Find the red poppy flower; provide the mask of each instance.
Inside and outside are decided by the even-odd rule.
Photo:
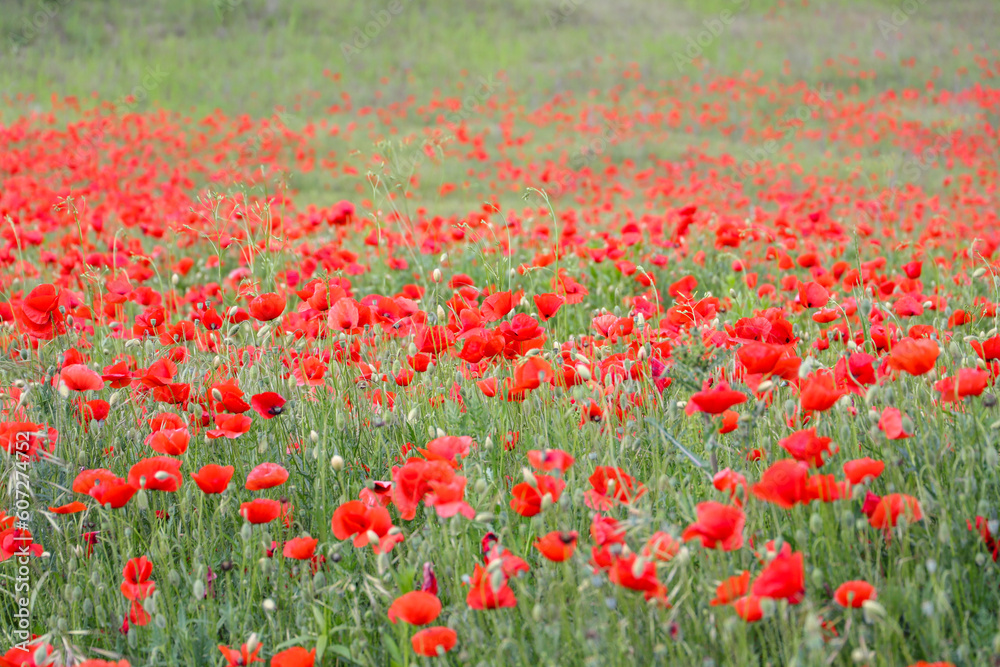
[[[48,510],[56,514],[71,514],[85,511],[87,507],[83,502],[75,501],[64,505],[56,507],[48,507]]]
[[[460,458],[467,457],[474,443],[472,438],[468,436],[444,436],[429,441],[425,447],[416,450],[429,460],[436,460],[445,461],[458,468]]]
[[[248,474],[245,484],[246,489],[252,491],[262,490],[279,486],[285,483],[289,476],[288,471],[280,465],[275,463],[266,462],[258,465]]]
[[[667,532],[657,531],[651,535],[642,549],[642,553],[645,557],[654,559],[665,562],[671,560],[680,551],[681,543],[673,536]]]
[[[219,494],[225,491],[234,473],[234,466],[222,466],[214,464],[207,464],[200,469],[197,473],[192,473],[191,477],[195,482],[201,491],[206,494]]]
[[[101,468],[81,471],[75,478],[71,488],[75,493],[87,493],[98,484],[112,481],[117,478],[111,471]]]
[[[651,561],[643,564],[638,561],[638,556],[634,553],[627,556],[622,556],[615,559],[609,571],[608,575],[611,582],[628,589],[643,592],[646,600],[657,599],[666,603],[666,588],[659,580],[656,573],[656,563]]]
[[[539,317],[544,321],[546,321],[555,315],[566,301],[563,297],[553,293],[533,295],[533,300],[539,313]]]
[[[935,390],[941,393],[941,400],[945,403],[960,401],[968,396],[978,396],[983,393],[990,379],[990,373],[985,370],[964,368],[958,370],[954,376],[942,378],[934,386]]]
[[[104,381],[101,375],[82,364],[71,364],[62,368],[60,372],[60,379],[70,390],[79,392],[86,391],[98,391],[104,388]]]
[[[425,629],[415,634],[411,640],[412,648],[416,654],[426,657],[437,657],[452,650],[457,645],[457,634],[453,629],[439,626]]]
[[[40,557],[44,552],[44,547],[33,540],[33,535],[29,530],[17,528],[8,528],[0,533],[0,562],[3,562],[15,556],[19,557],[29,555]]]
[[[778,444],[788,452],[795,459],[816,467],[820,467],[824,464],[823,454],[835,453],[840,450],[835,444],[831,452],[831,438],[817,436],[815,428],[799,430],[779,441]]]
[[[283,312],[286,306],[286,298],[282,295],[274,293],[263,293],[252,299],[249,305],[249,313],[255,319],[262,322],[270,321],[278,318]]]
[[[442,481],[432,480],[428,482],[430,489],[424,499],[425,505],[434,508],[438,515],[443,518],[448,518],[460,514],[470,520],[475,517],[475,510],[463,499],[467,482],[467,478],[455,475],[450,481]]]
[[[857,459],[845,462],[843,466],[844,472],[849,482],[853,485],[857,485],[880,476],[885,468],[884,462],[874,460],[868,457]]]
[[[81,417],[83,421],[96,421],[100,422],[105,420],[110,413],[110,404],[106,401],[102,399],[94,399],[81,404],[80,409]]]
[[[978,531],[994,561],[998,561],[998,557],[1000,557],[1000,541],[993,534],[990,528],[990,522],[985,518],[981,516],[977,516],[975,520],[975,526],[971,521],[967,521],[967,526],[970,531]]]
[[[217,428],[207,431],[206,435],[211,439],[226,438],[234,439],[246,433],[250,428],[252,421],[250,417],[240,414],[226,414],[220,413],[215,415],[215,420]]]
[[[788,509],[799,503],[809,503],[808,486],[809,471],[807,465],[793,459],[783,459],[774,463],[763,473],[760,481],[751,487],[751,493],[762,500],[776,504],[783,508]]]
[[[122,478],[112,476],[107,479],[98,480],[86,493],[92,497],[102,506],[107,505],[114,509],[124,506],[138,490],[139,487]]]
[[[481,610],[515,607],[517,603],[513,590],[506,584],[506,576],[501,574],[500,580],[501,584],[499,589],[495,589],[491,581],[492,577],[488,570],[476,563],[470,583],[470,589],[466,598],[467,605],[472,609]]]
[[[263,419],[271,419],[276,416],[281,415],[284,411],[283,407],[287,401],[282,396],[274,392],[263,392],[265,393],[256,394],[251,397],[251,406]]]
[[[733,410],[727,410],[722,413],[722,424],[719,429],[719,434],[724,434],[732,432],[738,428],[739,422],[739,413]]]
[[[751,587],[751,592],[753,596],[788,600],[790,604],[797,604],[804,599],[805,590],[803,556],[800,552],[792,552],[790,546],[786,543],[779,554],[764,568],[754,581]]]
[[[835,374],[828,370],[821,370],[808,375],[800,384],[800,405],[804,411],[822,412],[831,408],[844,395],[844,390],[837,387]]]
[[[125,361],[121,361],[103,368],[102,380],[109,383],[109,387],[113,389],[118,389],[128,386],[132,380],[132,373]]]
[[[563,473],[571,467],[575,461],[573,457],[564,451],[559,449],[547,449],[543,451],[535,450],[529,450],[527,454],[529,463],[533,467],[544,472],[550,472],[553,470],[558,470]]]
[[[712,606],[727,605],[746,595],[749,589],[750,579],[750,571],[743,571],[740,575],[736,575],[728,578],[719,584],[716,590],[716,597],[708,603]]]
[[[281,504],[275,500],[261,498],[257,498],[252,501],[241,503],[240,510],[240,515],[251,524],[264,524],[272,521],[280,515],[281,511]]]
[[[738,507],[711,501],[698,504],[696,508],[697,516],[697,521],[689,525],[682,534],[682,540],[686,542],[695,539],[700,539],[703,547],[711,549],[720,548],[724,551],[730,551],[740,548],[743,543],[743,529],[745,521],[744,512]]]
[[[814,500],[818,500],[822,502],[831,502],[842,499],[849,498],[851,493],[850,483],[846,481],[837,481],[833,474],[816,474],[809,477],[807,481],[807,498],[805,502],[810,502]]]
[[[566,532],[560,531],[552,531],[537,540],[534,544],[535,548],[546,558],[551,561],[558,562],[562,562],[572,557],[577,545],[578,533],[575,531]]]
[[[290,539],[283,546],[282,553],[285,558],[300,560],[308,560],[313,558],[318,539],[307,536]]]
[[[926,338],[916,339],[906,337],[897,342],[893,347],[888,357],[889,367],[897,371],[904,371],[914,376],[922,375],[932,370],[941,350],[935,341]]]
[[[513,296],[510,291],[493,293],[485,299],[481,308],[483,318],[488,322],[494,322],[499,320],[506,316],[516,305],[513,300]]]
[[[361,548],[371,543],[376,553],[388,552],[398,542],[402,540],[402,534],[389,535],[390,531],[393,527],[388,511],[380,505],[368,506],[360,500],[346,502],[335,510],[332,518],[331,525],[335,537],[340,541],[353,537],[354,547]]]
[[[512,491],[513,497],[510,503],[510,507],[519,514],[526,517],[533,517],[542,511],[543,500],[547,495],[552,503],[557,503],[566,484],[563,480],[548,475],[536,475],[536,485],[523,482],[513,487]]]
[[[426,460],[411,458],[401,467],[393,467],[392,501],[400,512],[401,518],[408,521],[414,519],[418,505],[427,495],[433,491],[432,482],[444,485],[450,485],[455,477],[454,467],[445,460]]]
[[[875,600],[877,596],[876,588],[866,581],[859,580],[845,582],[838,587],[834,593],[834,599],[840,606],[845,607],[860,608],[866,600]]]
[[[727,382],[721,382],[716,386],[699,392],[691,396],[688,402],[686,410],[688,414],[699,411],[714,415],[722,414],[734,406],[746,402],[747,397],[744,393],[731,389]]]
[[[923,517],[920,505],[916,498],[903,494],[888,494],[880,499],[869,517],[869,521],[872,526],[879,529],[888,529],[897,525],[898,520],[901,515],[911,523],[921,520]]]
[[[153,569],[153,563],[145,556],[133,558],[126,562],[122,572],[123,581],[121,585],[121,592],[129,600],[140,600],[151,595],[156,585],[150,579]]]
[[[630,504],[644,495],[647,489],[644,485],[619,468],[608,466],[598,466],[589,478],[592,488],[584,493],[584,502],[590,508],[599,511],[604,511],[611,508],[615,503]]]
[[[720,491],[729,491],[731,501],[738,506],[742,507],[743,501],[746,497],[748,489],[747,482],[745,476],[728,468],[726,468],[713,475],[713,486]],[[738,494],[738,489],[742,489],[742,498]]]
[[[169,429],[165,428],[158,430],[154,430],[145,440],[145,444],[158,453],[171,456],[179,456],[187,450],[191,437],[190,431],[186,428]]]
[[[218,648],[223,655],[227,662],[226,667],[244,667],[256,662],[265,662],[257,657],[260,650],[260,645],[256,646],[251,652],[247,644],[243,644],[239,651],[223,645],[219,645]]]
[[[763,611],[760,602],[760,597],[753,595],[747,595],[733,602],[733,607],[737,614],[746,622],[750,623],[758,621],[763,618]]]
[[[274,655],[271,659],[270,667],[313,667],[315,663],[315,657],[316,649],[307,650],[301,647],[292,647]]]
[[[388,609],[388,618],[394,625],[399,620],[412,625],[425,625],[436,620],[442,609],[441,602],[435,595],[421,591],[412,591],[397,598]]]
[[[144,458],[130,468],[128,476],[128,483],[138,488],[171,492],[176,492],[182,484],[183,477],[179,469],[182,461],[164,456]]]

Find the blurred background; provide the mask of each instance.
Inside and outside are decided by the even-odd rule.
[[[756,71],[764,77],[837,84],[838,69],[826,66],[838,62],[843,78],[859,83],[853,72],[868,71],[872,88],[922,86],[932,68],[952,72],[990,54],[1000,24],[1000,4],[992,0],[369,0],[363,3],[327,0],[4,0],[0,23],[3,44],[0,89],[7,99],[31,97],[43,104],[53,95],[115,99],[127,94],[152,70],[163,76],[143,103],[202,113],[218,108],[229,114],[266,115],[278,107],[290,107],[307,92],[319,93],[316,103],[332,104],[347,89],[357,105],[395,102],[436,89],[453,89],[466,77],[506,72],[510,84],[529,107],[556,92],[608,87],[620,82],[623,68],[634,67],[648,87],[660,79],[699,78],[702,69],[685,66],[696,55],[710,69],[725,72]],[[978,75],[972,71],[967,81],[956,75],[952,85],[966,86]],[[334,85],[330,77],[339,75],[343,86]]]
[[[748,164],[795,160],[808,172],[818,164],[835,177],[847,158],[885,180],[884,152],[874,140],[891,143],[896,121],[918,125],[915,131],[940,135],[981,121],[980,109],[966,106],[960,95],[1000,70],[995,41],[1000,25],[1000,4],[992,0],[374,0],[363,3],[326,0],[4,0],[1,16],[0,122],[55,109],[60,123],[109,102],[118,114],[169,110],[190,125],[218,113],[211,125],[246,125],[270,118],[271,134],[287,132],[319,158],[351,165],[348,175],[385,162],[387,137],[404,137],[430,157],[440,146],[412,141],[433,128],[465,127],[469,137],[517,137],[526,155],[546,153],[576,168],[580,130],[594,133],[597,150],[608,165],[647,158],[677,160],[697,149],[698,155],[750,157]],[[840,130],[813,125],[795,133],[795,151],[760,147],[771,136],[788,136],[790,112],[802,122],[833,96],[839,99],[833,114],[851,116],[852,104],[870,114],[881,111],[880,136],[859,144],[835,140]],[[360,178],[332,180],[324,173],[300,168],[295,186],[305,201],[325,205],[370,189]],[[467,157],[430,168],[419,153],[409,152],[403,170],[420,165],[435,191],[470,178]],[[927,103],[902,105],[905,91],[949,90],[957,96],[949,108]],[[665,124],[647,115],[653,111],[670,116],[670,131],[642,137],[642,127]],[[452,201],[444,205],[459,211],[468,201]],[[583,107],[602,111],[598,121]],[[913,175],[928,181],[930,169]]]

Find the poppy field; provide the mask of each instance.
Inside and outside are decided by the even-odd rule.
[[[1000,657],[1000,411],[995,384],[1000,373],[999,54],[956,38],[945,64],[875,49],[872,64],[849,55],[819,59],[800,77],[790,65],[720,67],[707,43],[689,54],[680,38],[655,70],[619,57],[591,56],[558,92],[525,85],[515,68],[460,69],[447,84],[402,92],[396,70],[363,89],[349,63],[374,58],[417,9],[390,3],[365,43],[348,41],[339,67],[316,67],[314,87],[259,115],[219,108],[151,103],[182,75],[150,64],[118,88],[126,94],[9,95],[0,119],[0,606],[0,666],[187,665],[305,667],[313,665],[999,665]],[[935,34],[916,3],[875,11],[869,25]],[[734,2],[705,18],[704,31],[739,31],[753,9]],[[596,10],[579,2],[550,7],[550,31],[591,20]],[[795,23],[779,3],[752,19],[767,27]],[[218,6],[220,17],[258,10],[232,1]],[[21,58],[41,57],[19,27]],[[50,19],[62,34],[77,10]]]

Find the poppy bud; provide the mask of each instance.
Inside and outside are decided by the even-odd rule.
[[[948,544],[951,540],[951,536],[950,525],[946,519],[942,519],[939,524],[938,533],[938,540],[943,544]]]
[[[343,470],[345,465],[344,460],[340,455],[334,455],[331,459],[331,466],[334,471],[339,472]]]
[[[498,591],[503,588],[505,581],[505,576],[501,567],[497,567],[490,575],[490,584],[494,591]],[[499,558],[492,562],[501,563]]]
[[[492,512],[484,512],[483,513],[477,514],[474,518],[475,521],[481,523],[489,523],[494,520],[495,516]]]
[[[475,482],[474,489],[477,494],[482,494],[487,490],[488,486],[487,482],[481,478]]]
[[[911,419],[907,415],[903,415],[901,422],[902,428],[904,433],[912,433],[914,430],[914,425]]]
[[[270,614],[274,612],[278,608],[274,600],[270,598],[266,598],[262,603],[262,607],[265,612]]]
[[[366,531],[366,535],[370,543],[378,545],[380,539],[378,535],[375,531],[369,529]]]
[[[432,281],[435,283],[440,283],[442,279],[442,273],[440,268],[435,268],[432,273]]]
[[[771,390],[774,386],[774,382],[770,380],[767,380],[760,383],[757,388],[757,392],[762,394],[767,392]]]
[[[984,453],[984,459],[986,464],[988,468],[992,469],[997,467],[998,463],[998,454],[996,449],[990,446],[986,446]]]
[[[192,588],[192,594],[195,600],[200,600],[204,599],[206,594],[205,589],[205,585],[200,579],[195,581]]]
[[[252,535],[251,523],[245,522],[241,529],[240,534],[244,542],[248,542]]]
[[[530,469],[526,468],[522,468],[522,476],[525,482],[534,488],[538,489],[538,484],[537,480],[535,476]]]
[[[984,267],[980,267],[973,272],[973,278],[979,278],[986,274],[986,268]]]
[[[865,619],[867,623],[872,624],[877,620],[885,619],[887,615],[885,608],[879,603],[872,599],[866,599],[862,604],[862,608]]]

